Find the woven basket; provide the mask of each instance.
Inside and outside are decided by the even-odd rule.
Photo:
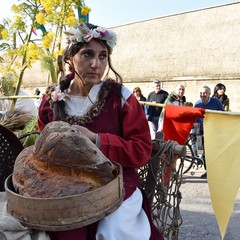
[[[21,222],[25,226],[33,229],[45,231],[61,231],[74,229],[88,225],[97,221],[103,218],[117,209],[123,201],[124,193],[122,171],[121,165],[117,165],[119,171],[117,177],[106,185],[95,190],[75,195],[65,197],[53,198],[39,198],[25,197],[16,193],[12,183],[12,174],[5,180],[5,186],[7,202],[7,211]]]

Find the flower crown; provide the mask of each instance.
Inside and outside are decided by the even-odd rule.
[[[67,32],[65,33],[68,35],[67,42],[71,47],[72,44],[76,44],[78,42],[89,42],[94,38],[106,41],[107,45],[110,47],[111,51],[116,44],[117,37],[116,33],[112,31],[102,27],[99,27],[99,26],[93,29],[90,29],[85,23],[81,23],[83,24],[78,25],[74,28],[72,28]]]

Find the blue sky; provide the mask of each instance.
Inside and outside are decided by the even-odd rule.
[[[85,4],[91,8],[92,10],[90,14],[90,22],[101,26],[110,27],[143,20],[184,12],[199,9],[231,3],[238,2],[240,1],[220,0],[114,0],[85,0]]]
[[[92,10],[90,14],[90,22],[99,25],[106,27],[111,27],[129,23],[153,18],[194,10],[236,2],[240,2],[240,1],[226,0],[85,0],[85,4],[91,8]],[[11,18],[11,13],[10,9],[12,4],[17,4],[20,2],[17,0],[0,0],[0,23],[3,17],[7,17]]]

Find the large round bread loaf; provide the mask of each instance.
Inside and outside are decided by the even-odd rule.
[[[60,122],[52,122],[47,125],[39,136],[34,145],[26,148],[19,154],[15,162],[13,174],[13,184],[16,191],[21,195],[33,197],[48,198],[67,196],[78,194],[95,189],[106,184],[116,177],[117,173],[116,166],[102,154],[102,152],[82,133],[68,123],[59,121]]]

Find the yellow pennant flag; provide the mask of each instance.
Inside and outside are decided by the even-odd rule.
[[[221,112],[217,113],[217,111],[206,111],[204,118],[204,142],[206,159],[207,175],[208,183],[212,205],[218,224],[222,238],[224,237],[229,220],[232,213],[236,197],[240,184],[240,154],[239,150],[240,146],[240,114]]]

